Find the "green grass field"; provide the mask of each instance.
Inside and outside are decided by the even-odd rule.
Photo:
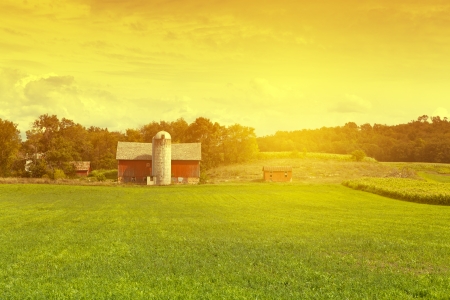
[[[128,187],[10,184],[0,185],[0,299],[291,299],[448,299],[450,292],[450,207],[425,205],[395,200],[351,189],[335,184],[276,184],[250,183],[194,186],[146,187]]]

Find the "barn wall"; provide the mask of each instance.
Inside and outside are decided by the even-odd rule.
[[[152,176],[152,164],[151,160],[118,160],[118,182],[125,183],[129,182],[146,184],[146,176]],[[178,182],[179,178],[181,183],[193,183],[198,182],[198,178],[200,177],[200,165],[199,161],[185,161],[173,160],[171,163],[171,172],[172,182]]]
[[[88,176],[89,171],[87,170],[76,170],[76,175],[79,176],[84,177]]]
[[[264,171],[264,172],[263,176],[265,181],[282,182],[291,182],[292,180],[292,171],[286,171],[288,172],[282,171]]]
[[[199,161],[185,161],[173,160],[172,163],[172,177],[181,177],[185,178],[194,177],[200,177],[200,166]]]
[[[147,180],[147,176],[151,176],[152,170],[152,166],[151,161],[147,160],[118,160],[118,182],[126,183],[129,182],[139,183],[146,184]]]

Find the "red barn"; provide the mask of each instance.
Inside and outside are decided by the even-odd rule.
[[[118,142],[116,158],[118,162],[118,182],[121,183],[133,182],[143,184],[147,184],[147,177],[152,177],[152,143],[123,142]],[[171,173],[172,183],[198,183],[200,175],[201,147],[201,143],[181,143],[181,144],[171,144]]]
[[[74,166],[76,171],[76,175],[79,176],[85,177],[89,175],[91,169],[90,166],[90,161],[75,161],[73,162],[72,162]]]

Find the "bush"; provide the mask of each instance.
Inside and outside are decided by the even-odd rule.
[[[114,170],[105,170],[102,172],[105,176],[107,179],[111,179],[113,180],[117,179],[118,175],[118,173],[117,169],[112,169]]]
[[[39,178],[43,177],[43,175],[47,173],[47,167],[46,163],[42,160],[38,160],[36,163],[31,165],[30,167],[31,177]]]
[[[352,159],[353,159],[357,161],[361,161],[366,157],[366,153],[362,150],[356,150],[351,153]]]
[[[117,169],[106,170],[100,169],[98,170],[93,170],[93,171],[89,173],[88,177],[92,177],[97,178],[97,176],[102,175],[106,178],[105,179],[117,180],[118,173]]]
[[[65,179],[66,177],[66,176],[63,170],[59,169],[55,169],[53,173],[53,179],[57,180],[60,179]]]
[[[207,183],[209,179],[209,175],[205,172],[201,172],[200,175],[199,180],[199,184],[205,184]]]
[[[100,173],[95,176],[95,177],[97,180],[98,181],[105,181],[106,179],[105,175],[102,173]]]

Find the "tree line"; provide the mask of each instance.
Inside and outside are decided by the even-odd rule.
[[[343,126],[331,127],[324,127],[312,130],[279,131],[272,135],[256,138],[260,151],[300,151],[321,152],[341,154],[348,154],[358,150],[363,151],[369,156],[379,161],[424,162],[450,163],[450,123],[447,118],[433,117],[423,115],[408,123],[390,126],[379,124],[372,125],[367,123],[359,126],[353,122],[347,123]]]
[[[183,143],[198,142],[202,144],[202,155],[201,168],[206,169],[218,166],[220,164],[235,163],[247,161],[254,157],[258,151],[255,132],[253,128],[240,125],[223,126],[206,118],[200,117],[193,122],[189,124],[182,118],[172,122],[162,121],[158,122],[154,121],[135,129],[131,128],[121,132],[93,126],[87,127],[66,118],[59,119],[56,115],[45,114],[40,116],[31,124],[31,128],[26,131],[26,140],[22,141],[16,124],[10,121],[0,119],[0,176],[22,176],[41,177],[46,174],[51,176],[56,170],[60,170],[69,175],[76,173],[72,161],[90,161],[92,169],[117,169],[116,153],[118,141],[151,143],[154,135],[163,129],[172,135],[172,143]]]
[[[40,177],[57,169],[62,170],[67,174],[74,174],[72,161],[91,161],[91,169],[117,169],[116,152],[118,141],[139,142],[151,143],[154,135],[161,130],[168,131],[172,137],[172,143],[181,143],[198,142],[202,143],[202,154],[201,169],[208,169],[224,164],[245,162],[255,157],[258,152],[277,152],[281,151],[298,152],[318,152],[342,154],[361,152],[380,161],[429,162],[450,163],[450,123],[447,118],[421,116],[409,123],[396,125],[368,124],[358,125],[352,121],[343,126],[287,131],[279,131],[272,135],[257,138],[253,128],[240,125],[223,126],[206,118],[200,117],[189,124],[182,118],[171,122],[163,121],[149,123],[138,128],[129,128],[124,132],[114,131],[94,126],[86,127],[65,118],[60,119],[55,115],[44,114],[38,117],[26,132],[26,140],[22,141],[17,125],[10,121],[0,119],[0,176],[29,176]],[[23,166],[29,161],[28,172]]]

